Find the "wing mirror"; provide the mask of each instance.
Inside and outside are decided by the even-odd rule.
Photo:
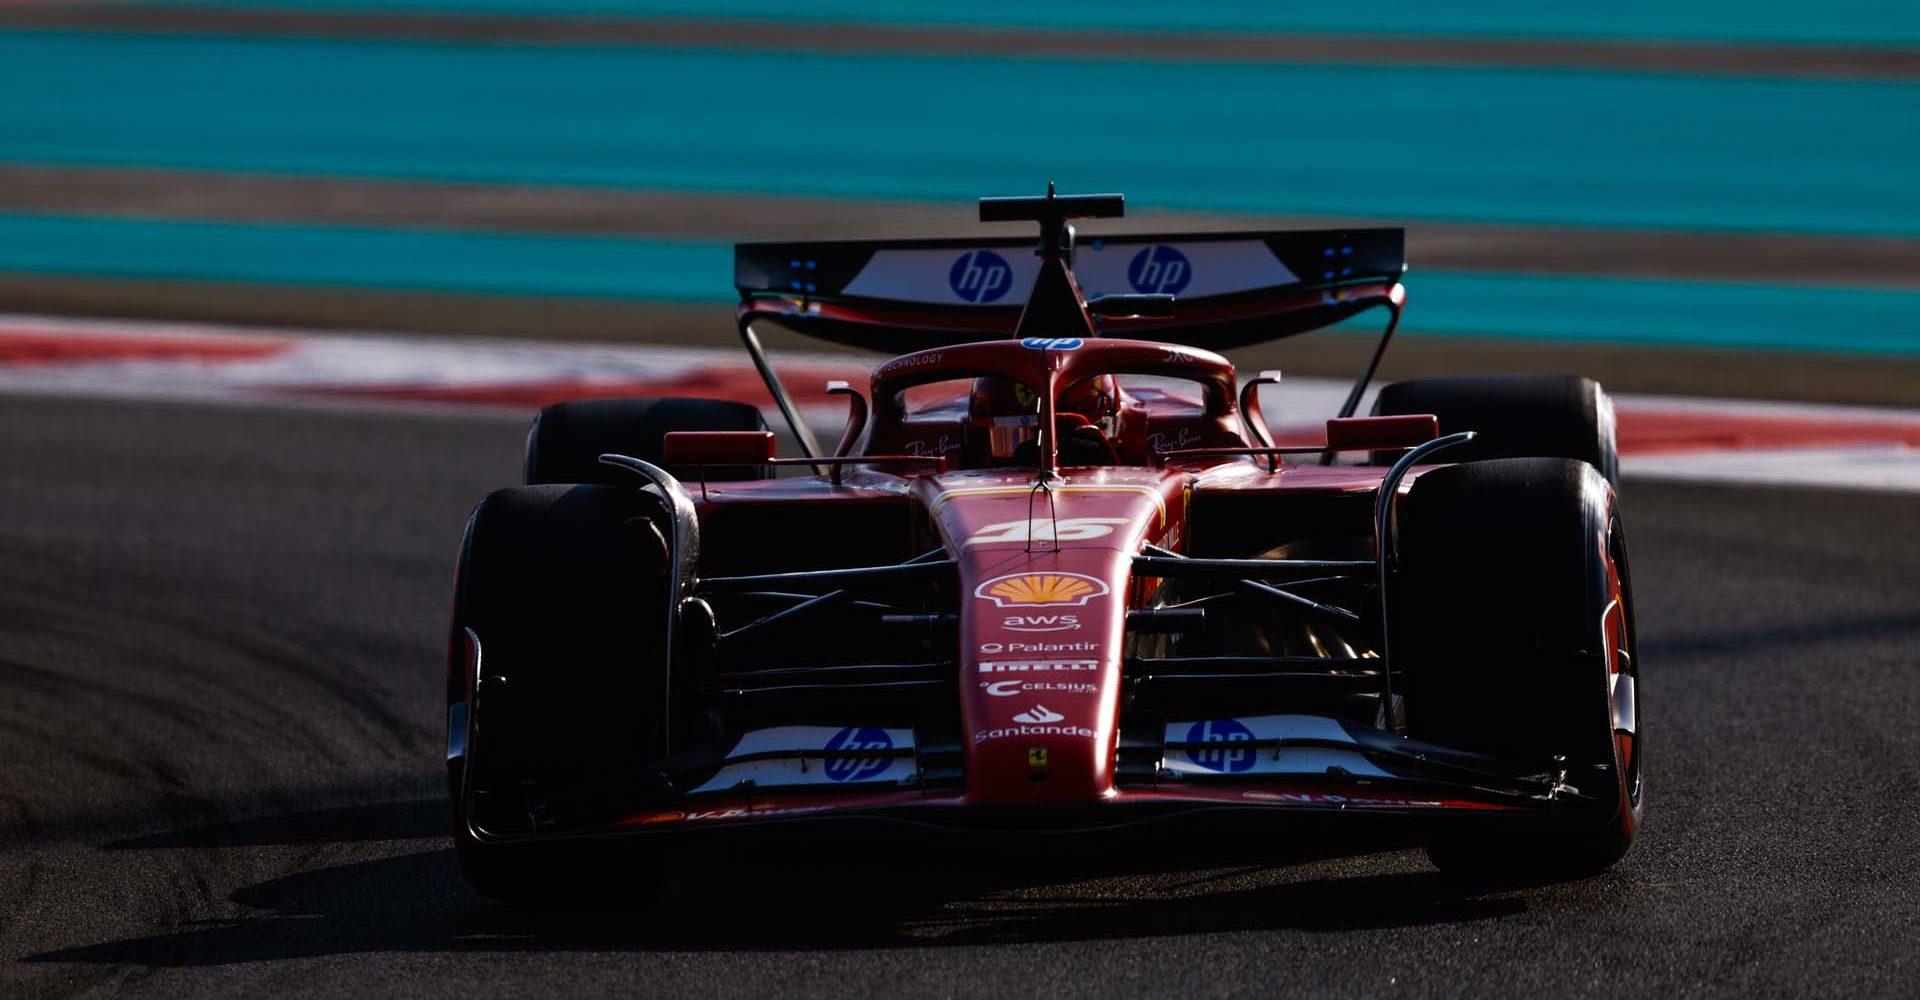
[[[848,465],[930,465],[938,472],[946,472],[947,464],[945,456],[891,455],[839,455],[780,459],[776,455],[776,438],[772,431],[674,431],[663,436],[662,462],[669,467],[694,468],[700,477],[701,497],[707,498],[706,467],[719,465],[750,466],[828,466],[831,470],[831,483],[836,486],[841,485],[841,467]],[[857,402],[859,422],[864,422],[865,400],[856,393],[850,393]]]
[[[769,465],[776,456],[775,435],[770,431],[672,431],[664,436],[662,455],[665,464],[672,466],[744,465]]]
[[[1437,438],[1439,434],[1437,417],[1429,414],[1334,418],[1327,421],[1327,447],[1329,451],[1362,450],[1381,451],[1411,448]]]

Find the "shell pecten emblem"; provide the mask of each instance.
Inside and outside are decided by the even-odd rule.
[[[976,588],[975,597],[993,601],[996,607],[1084,606],[1090,599],[1108,594],[1108,586],[1097,578],[1075,573],[1052,572],[1012,574],[985,581]]]

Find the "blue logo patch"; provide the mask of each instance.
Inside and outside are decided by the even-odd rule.
[[[1178,294],[1190,284],[1193,269],[1185,255],[1175,247],[1166,245],[1154,245],[1142,249],[1132,258],[1127,271],[1128,280],[1136,292],[1147,294]]]
[[[842,729],[831,738],[826,746],[825,773],[830,780],[838,782],[867,780],[883,772],[891,765],[891,758],[883,756],[850,756],[836,755],[832,751],[876,751],[891,750],[894,744],[887,732],[880,728],[848,727]]]
[[[1070,351],[1080,348],[1084,342],[1082,338],[1042,338],[1034,337],[1021,340],[1021,346],[1029,349]]]
[[[1208,771],[1237,773],[1249,770],[1254,765],[1256,749],[1251,745],[1254,736],[1245,725],[1232,719],[1196,723],[1191,726],[1186,737],[1187,743],[1211,744],[1205,747],[1188,747],[1185,752],[1192,763]]]
[[[965,301],[975,303],[990,303],[1003,298],[1012,286],[1012,269],[1006,260],[995,252],[983,249],[965,253],[956,259],[950,270],[949,283],[954,294]]]

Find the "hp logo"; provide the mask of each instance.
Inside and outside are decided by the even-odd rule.
[[[1178,294],[1189,285],[1192,275],[1192,268],[1186,256],[1174,246],[1156,245],[1141,249],[1131,260],[1127,274],[1130,283],[1136,292],[1148,294]]]
[[[1251,745],[1253,736],[1250,730],[1237,720],[1228,719],[1195,723],[1187,733],[1187,742],[1209,744],[1204,747],[1188,747],[1185,752],[1194,764],[1207,770],[1218,772],[1242,772],[1250,769],[1255,763],[1255,748]]]
[[[825,773],[830,780],[840,782],[865,780],[884,772],[891,765],[891,758],[883,756],[837,756],[833,751],[883,751],[893,749],[892,740],[885,730],[877,728],[849,727],[842,729],[831,738],[826,746]]]
[[[962,254],[952,265],[949,275],[950,286],[955,295],[965,301],[975,303],[989,303],[999,300],[1010,290],[1012,283],[1011,267],[1004,258],[991,250],[977,250]]]

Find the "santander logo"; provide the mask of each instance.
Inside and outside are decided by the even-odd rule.
[[[1014,721],[1028,725],[1041,725],[1053,723],[1063,720],[1065,716],[1052,711],[1041,704],[1036,704],[1032,709],[1014,716]]]

